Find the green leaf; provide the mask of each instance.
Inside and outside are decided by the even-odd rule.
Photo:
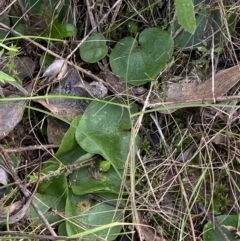
[[[219,44],[222,38],[221,30],[219,35],[219,30],[221,27],[221,15],[218,9],[211,9],[210,4],[208,4],[209,0],[203,1],[202,0],[198,1],[195,0],[194,3],[195,7],[200,5],[201,3],[201,7],[200,9],[196,14],[196,29],[193,34],[187,31],[183,30],[179,32],[180,27],[181,27],[177,20],[172,23],[169,27],[168,31],[173,33],[174,34],[178,33],[174,40],[175,42],[175,46],[179,48],[195,48],[200,46],[203,45],[203,41],[206,39],[207,31],[208,29],[212,29],[215,34],[214,39],[215,45]],[[212,21],[209,22],[209,16],[211,16]]]
[[[10,82],[15,82],[16,80],[12,77],[5,73],[1,71],[0,72],[0,82],[4,83],[7,82],[7,83]]]
[[[121,221],[123,218],[123,214],[121,210],[115,210],[117,208],[105,203],[97,203],[92,200],[88,198],[83,196],[69,195],[69,198],[67,199],[65,211],[70,220],[66,222],[66,228],[68,236],[79,234],[81,237],[81,232],[93,229],[97,227],[109,224],[116,221]],[[84,236],[83,240],[88,241],[92,241],[101,238],[108,241],[115,240],[119,234],[122,228],[121,226],[114,226],[116,227],[109,228]],[[119,196],[111,194],[101,194],[102,197],[108,200],[112,200],[115,204],[118,197]],[[69,218],[74,217],[76,218]]]
[[[70,165],[77,161],[81,158],[82,161],[86,160],[85,156],[89,158],[91,156],[87,155],[86,151],[81,148],[75,138],[75,135],[78,124],[81,118],[81,116],[80,115],[75,117],[73,121],[71,122],[70,127],[68,130],[65,134],[63,138],[59,148],[54,157],[50,158],[46,163],[43,168],[42,172],[49,171],[49,163],[51,166],[53,162],[55,166],[59,166],[62,164],[66,165]]]
[[[4,49],[1,49],[0,52],[0,56],[1,58],[4,52]]]
[[[75,36],[77,33],[77,29],[74,25],[66,23],[57,23],[52,26],[51,34],[51,38],[62,39],[68,37]]]
[[[57,215],[52,211],[56,210],[61,213],[64,212],[65,204],[65,202],[60,201],[60,199],[56,197],[49,195],[36,193],[34,196],[34,200],[39,209],[43,214],[50,224],[56,223],[57,222],[63,218]],[[43,224],[42,220],[39,217],[39,216],[33,208],[31,205],[30,212],[28,219],[30,219],[30,221],[36,225]]]
[[[39,186],[38,191],[42,193],[57,197],[60,199],[66,200],[68,188],[68,185],[66,176],[63,174],[57,177],[53,177],[47,182],[43,182],[39,184]],[[52,165],[51,167],[53,167]],[[50,170],[50,167],[49,168]]]
[[[217,219],[217,220],[221,226],[222,231],[224,232],[229,239],[229,240],[233,241],[237,239],[236,238],[237,234],[236,233],[239,229],[239,215],[222,215],[215,218]],[[217,241],[224,240],[224,238],[220,232],[218,230],[214,224],[210,221],[208,223],[204,225],[203,236],[203,241]],[[229,228],[233,227],[232,228],[236,230],[235,232],[233,231],[228,230],[227,227]]]
[[[66,222],[63,222],[59,225],[58,230],[58,235],[63,236],[67,236],[66,226]]]
[[[19,47],[18,47],[15,45],[11,44],[11,46],[8,46],[0,42],[0,47],[2,47],[9,51],[10,52],[15,53],[15,54],[19,51]]]
[[[67,132],[66,132],[58,150],[54,157],[47,160],[44,164],[41,173],[46,176],[54,172],[56,175],[56,177],[52,177],[48,182],[43,182],[39,184],[38,191],[42,193],[54,195],[59,197],[65,195],[66,195],[68,187],[67,181],[65,175],[60,175],[60,168],[64,165],[70,165],[77,161],[79,162],[90,158],[92,156],[87,153],[80,147],[75,139],[75,134],[77,126],[81,117],[77,115],[71,123],[70,127]]]
[[[14,27],[14,30],[23,35],[23,36],[26,35],[27,35],[27,28],[26,24],[24,24],[18,23],[20,24],[16,24]],[[13,35],[17,37],[18,36],[20,35],[13,33]]]
[[[183,27],[185,30],[193,34],[196,28],[196,21],[195,17],[193,1],[191,0],[175,0],[176,16],[177,14],[178,21]]]
[[[70,127],[66,133],[65,134],[62,140],[59,148],[56,154],[54,155],[58,158],[64,156],[70,152],[71,152],[77,149],[79,146],[75,138],[75,133],[78,126],[78,124],[81,118],[81,115],[77,115],[73,120],[70,125]],[[72,164],[70,163],[64,163],[67,164]],[[85,155],[85,152],[84,153]]]
[[[16,88],[23,93],[27,95],[28,95],[28,93],[21,85],[17,83],[15,79],[9,75],[1,71],[0,72],[0,82],[5,83],[5,82],[8,83]]]
[[[100,172],[100,167],[101,166],[97,165],[93,168],[94,167],[88,167],[82,168],[73,172],[74,173],[70,174],[69,180],[71,184],[71,188],[74,194],[81,195],[88,193],[94,193],[102,191],[107,192],[105,191],[118,194],[121,186],[122,182],[121,178],[123,174],[123,170],[119,171],[120,177],[119,176],[116,172],[114,168],[112,167],[106,172]]]
[[[103,34],[99,33],[93,33],[80,47],[79,49],[80,55],[82,59],[83,60],[88,63],[95,63],[105,57],[108,51],[108,48],[106,44],[106,40]]]
[[[13,86],[26,95],[30,94],[21,86],[21,85],[16,82],[11,81],[11,82],[8,83]],[[6,82],[8,82],[7,80]]]
[[[0,21],[1,23],[6,25],[6,26],[10,27],[10,20],[8,16],[10,15],[3,16],[6,14],[2,14],[0,17]],[[9,32],[6,30],[2,28],[0,30],[0,40],[2,40],[6,38],[8,36]]]
[[[76,139],[78,143],[83,149],[89,153],[94,154],[99,154],[103,156],[107,160],[108,160],[115,169],[123,169],[125,164],[129,150],[130,140],[131,120],[127,108],[111,104],[111,103],[108,104],[95,101],[92,101],[85,111],[79,123],[78,127],[76,131]],[[136,112],[137,110],[135,105],[133,105],[132,111]]]
[[[149,28],[144,30],[140,33],[138,41],[131,37],[126,37],[119,41],[115,46],[112,51],[110,55],[110,65],[114,74],[118,76],[125,81],[133,85],[141,85],[151,81],[162,71],[170,59],[173,53],[174,43],[172,38],[169,33],[159,28]]]

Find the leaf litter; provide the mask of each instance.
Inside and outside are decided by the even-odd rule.
[[[53,86],[46,96],[46,100],[38,100],[34,102],[43,105],[54,116],[48,117],[48,128],[53,121],[55,115],[68,121],[73,120],[75,116],[82,114],[89,104],[88,100],[83,100],[56,98],[47,98],[47,95],[70,95],[90,98],[94,97],[105,98],[104,92],[113,93],[117,96],[127,96],[139,103],[146,104],[146,107],[153,108],[164,107],[165,110],[160,110],[161,114],[158,113],[164,127],[169,127],[164,121],[163,113],[169,113],[173,111],[166,109],[171,107],[178,114],[178,110],[188,105],[208,104],[221,101],[229,102],[233,96],[238,100],[238,94],[231,96],[230,90],[234,87],[238,85],[239,77],[239,67],[235,66],[225,70],[217,72],[213,80],[213,76],[202,82],[197,84],[193,83],[168,83],[165,87],[161,86],[161,90],[154,89],[150,94],[150,100],[146,103],[149,86],[147,85],[143,87],[132,86],[123,82],[109,70],[105,70],[101,74],[106,82],[103,86],[103,90],[98,91],[104,96],[97,96],[90,89],[99,90],[98,83],[92,83],[84,82],[79,72],[69,67],[64,59],[58,59],[44,72],[43,77],[49,78],[48,84],[53,82]],[[223,124],[226,119],[225,113],[229,114],[225,108],[214,111],[210,108],[205,108],[200,114],[193,112],[190,114],[192,119],[188,121],[188,127],[185,129],[191,133],[195,140],[204,151],[203,146],[200,140],[207,133],[212,134],[205,138],[212,150],[221,147],[219,152],[229,151],[230,155],[235,153],[234,146],[229,146],[229,140],[234,140],[234,133]],[[0,139],[5,138],[22,119],[26,102],[14,102],[4,103],[2,98],[0,108]],[[175,203],[175,193],[171,196],[166,183],[173,182],[177,171],[170,168],[172,174],[165,177],[165,184],[159,183],[164,189],[156,193],[161,203],[167,199],[167,205],[163,205],[163,209],[174,209],[177,205],[181,206],[184,210],[185,205],[181,205]],[[194,143],[177,153],[176,161],[181,164],[186,165],[196,155]],[[155,234],[151,228],[141,229],[145,240],[150,237],[154,238]],[[231,120],[227,121],[237,134],[238,127],[237,123],[238,119],[232,114]],[[184,178],[183,183],[190,190],[191,184],[197,184],[197,177],[190,176],[188,183]],[[3,90],[5,97],[17,97],[11,94],[15,91],[4,85]],[[57,124],[53,124],[56,128],[53,132],[48,130],[48,140],[54,139],[50,135],[60,129],[61,121]],[[62,137],[68,128],[68,124],[60,136],[55,138],[60,144]],[[170,134],[163,130],[166,137],[165,144],[169,144]],[[19,79],[29,78],[32,79],[34,67],[32,64],[33,69],[28,75]],[[170,216],[176,214],[175,211],[169,212],[169,221],[174,219]],[[149,226],[150,222],[145,222],[142,216],[140,222]],[[227,130],[226,132],[222,131],[220,137],[218,129]],[[216,155],[211,157],[217,161]],[[191,174],[192,162],[189,171]],[[208,180],[204,180],[207,186]],[[180,219],[176,218],[176,224]],[[158,240],[166,240],[159,237]],[[144,125],[148,128],[148,123]],[[149,170],[149,175],[153,171]],[[139,201],[142,198],[140,194]],[[218,114],[222,111],[222,115]],[[149,213],[154,213],[155,210]],[[107,90],[105,86],[109,87]],[[230,158],[223,155],[226,158]],[[14,215],[11,215],[15,219]]]

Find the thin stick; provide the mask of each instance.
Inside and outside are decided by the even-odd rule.
[[[116,18],[119,12],[120,8],[122,4],[122,0],[120,1],[119,2],[119,3],[116,8],[114,13],[113,14],[112,18],[110,22],[109,29],[113,26]]]
[[[33,44],[44,51],[58,59],[62,59],[62,56],[61,56],[50,50],[33,40],[28,37],[24,36],[18,32],[14,30],[6,25],[0,22],[0,27],[1,27],[19,36],[24,39],[25,39],[29,42]],[[75,67],[78,70],[84,74],[85,74],[90,77],[100,82],[104,83],[104,81],[100,78],[96,76],[89,71],[84,69],[79,66],[76,65],[69,61],[67,61],[68,64]],[[78,50],[76,48],[75,50],[71,55]]]
[[[214,32],[212,27],[212,41],[211,54],[212,70],[212,91],[213,103],[216,103],[215,94],[215,68],[214,53],[214,46],[215,48],[214,41]]]
[[[8,153],[15,153],[27,151],[40,150],[50,149],[54,148],[58,148],[60,146],[58,145],[51,144],[47,145],[36,145],[24,147],[15,148],[11,148],[5,149],[5,152]]]
[[[39,209],[38,207],[33,200],[34,195],[30,193],[22,183],[20,179],[16,173],[15,168],[14,170],[13,164],[9,156],[8,157],[8,153],[6,153],[4,148],[0,145],[0,151],[2,154],[4,158],[3,157],[3,161],[5,165],[5,167],[9,172],[12,176],[13,179],[25,197],[28,201],[31,200],[31,204],[43,222],[46,226],[49,231],[53,236],[57,237],[57,235],[51,226],[48,221]]]
[[[91,6],[90,5],[89,0],[86,0],[86,3],[89,17],[92,28],[95,28],[96,29],[97,24],[96,23],[93,15]]]
[[[39,180],[34,181],[36,180],[31,181],[26,185],[29,186],[37,182],[41,183],[42,182],[48,182],[50,178],[57,177],[65,173],[67,175],[68,175],[74,171],[84,167],[91,166],[95,163],[92,158],[82,162],[76,163],[71,165],[67,165],[62,167],[61,170],[52,172],[50,174],[42,176],[40,176]]]

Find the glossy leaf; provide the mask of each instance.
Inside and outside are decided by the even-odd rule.
[[[126,37],[120,40],[115,46],[112,51],[110,55],[110,63],[113,73],[118,76],[125,81],[133,85],[141,85],[151,81],[162,71],[172,56],[174,44],[173,40],[169,33],[159,28],[147,28],[141,32],[138,39],[130,37]]]
[[[80,47],[79,49],[80,55],[82,59],[83,60],[88,63],[95,63],[105,57],[108,51],[108,48],[106,44],[106,40],[103,34],[99,33],[93,33]]]

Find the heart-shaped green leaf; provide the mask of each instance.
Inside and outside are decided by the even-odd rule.
[[[83,60],[88,63],[95,63],[105,57],[108,51],[108,48],[106,44],[106,40],[102,33],[93,33],[80,47],[79,49],[80,55],[82,59]]]
[[[83,149],[89,153],[94,154],[99,154],[103,156],[107,160],[108,160],[115,169],[123,169],[126,161],[129,150],[130,143],[131,127],[131,122],[128,109],[120,106],[109,103],[109,104],[99,102],[95,101],[92,101],[85,111],[79,123],[78,127],[76,131],[76,139],[78,143]],[[135,104],[131,110],[131,111],[136,112],[137,110]]]
[[[103,225],[107,225],[111,226],[111,223],[122,220],[123,214],[121,210],[116,210],[116,207],[115,207],[103,202],[101,203],[97,203],[90,199],[84,196],[69,195],[69,198],[67,199],[65,212],[68,217],[70,221],[66,221],[66,229],[68,236],[79,234],[80,237],[82,232],[88,230],[89,234],[83,237],[83,240],[90,241],[97,240],[97,238],[101,238],[105,240],[115,240],[119,234],[122,228],[121,226],[117,226],[110,228],[110,227],[94,233],[91,233],[91,229],[97,228],[98,227],[102,227]],[[113,203],[117,203],[118,196],[113,194],[104,194],[100,195],[107,200],[111,200]]]
[[[140,33],[138,41],[131,37],[126,37],[119,41],[113,49],[110,55],[110,63],[113,73],[118,76],[125,81],[133,85],[141,85],[146,83],[154,79],[166,65],[170,59],[173,53],[174,43],[172,38],[169,33],[159,28],[149,28],[144,30]]]

